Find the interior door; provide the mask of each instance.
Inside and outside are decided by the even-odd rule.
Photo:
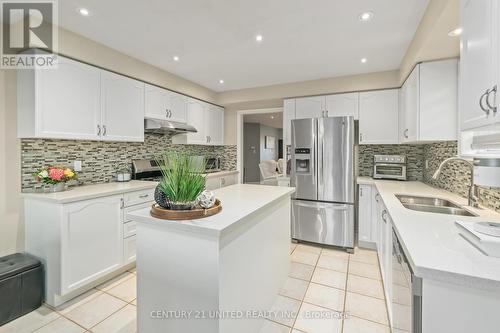
[[[317,200],[317,155],[316,151],[317,147],[316,139],[317,135],[317,123],[316,119],[292,120],[292,142],[291,157],[292,161],[291,182],[292,186],[296,187],[296,191],[293,195],[298,199]]]
[[[318,138],[317,142],[318,160],[318,200],[339,203],[354,203],[353,157],[354,135],[354,117],[334,117],[332,118],[322,118],[318,119]]]
[[[352,248],[354,245],[354,205],[328,203],[297,200],[292,200],[292,238],[317,243]]]

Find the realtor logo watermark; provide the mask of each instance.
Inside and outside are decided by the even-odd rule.
[[[5,0],[0,0],[0,14],[3,23],[1,37],[0,68],[7,69],[55,68],[57,65],[57,55],[56,57],[58,37],[57,39],[57,4],[56,0],[27,0],[23,1]]]

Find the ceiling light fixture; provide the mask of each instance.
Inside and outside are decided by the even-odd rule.
[[[263,36],[259,34],[258,36],[257,34],[255,38],[257,42],[261,42],[263,40]]]
[[[83,16],[88,16],[89,14],[89,13],[88,9],[84,8],[80,8],[79,11],[79,13]]]
[[[461,35],[463,31],[464,30],[460,27],[459,27],[457,28],[456,28],[452,30],[448,33],[448,36],[452,37],[456,37]]]
[[[362,58],[361,61],[361,63],[366,63],[367,62],[367,58]]]
[[[173,56],[173,60],[175,61],[179,61],[180,60],[178,56]]]
[[[373,18],[373,13],[371,12],[364,12],[359,15],[359,20],[363,22],[366,22]]]
[[[222,80],[219,80],[220,85],[221,84],[224,84],[224,80],[220,79]]]
[[[274,116],[269,117],[272,119],[274,119]]]

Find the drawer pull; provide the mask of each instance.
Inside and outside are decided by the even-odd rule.
[[[149,197],[149,194],[146,194],[139,196],[139,198],[145,198]]]

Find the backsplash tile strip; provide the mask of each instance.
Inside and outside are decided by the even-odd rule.
[[[172,144],[171,136],[145,133],[145,143],[117,142],[87,141],[40,139],[21,139],[21,146],[22,190],[33,189],[37,183],[33,179],[32,173],[43,167],[53,165],[59,165],[72,167],[75,160],[82,160],[82,171],[77,173],[80,184],[93,184],[113,181],[118,170],[131,167],[131,159],[151,158],[158,154],[166,151],[181,152],[194,155],[220,156],[222,170],[236,170],[236,145],[218,146],[186,145]]]

